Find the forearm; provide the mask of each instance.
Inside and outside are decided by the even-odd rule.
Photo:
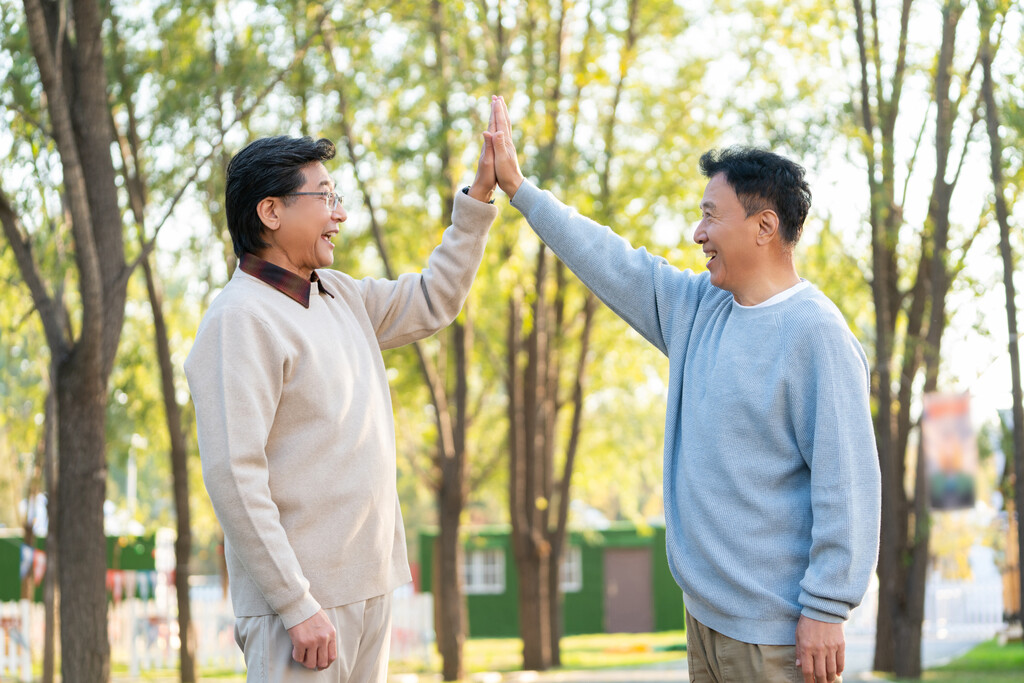
[[[814,404],[815,424],[811,468],[812,542],[809,567],[801,584],[800,602],[806,616],[823,621],[845,620],[852,608],[858,605],[867,589],[877,559],[881,502],[880,476],[869,406],[867,370],[863,367],[866,362],[854,352],[844,352],[820,356],[818,388],[812,392],[817,398]],[[825,346],[839,346],[826,341]]]
[[[645,248],[635,248],[609,228],[594,222],[526,180],[517,189],[511,204],[521,211],[534,231],[598,298],[663,352],[667,354],[667,345],[661,323],[665,320],[658,308],[673,305],[659,300],[659,292],[665,292],[666,278],[684,287],[674,305],[680,305],[685,295],[685,275],[672,267],[663,259],[650,254]]]
[[[450,324],[459,313],[467,297],[483,256],[489,228],[497,214],[497,208],[460,192],[456,194],[452,225],[445,231],[440,245],[431,252],[426,268],[422,272],[403,274],[393,281],[365,279],[360,282],[363,298],[381,348],[394,348],[429,336]]]
[[[309,592],[309,584],[280,520],[280,514],[271,496],[264,467],[251,464],[259,458],[248,458],[249,464],[237,453],[228,458],[205,458],[203,462],[204,481],[231,552],[240,562],[271,608],[280,616],[287,629],[315,614],[321,607]]]

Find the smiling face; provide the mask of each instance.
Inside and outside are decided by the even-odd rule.
[[[701,246],[707,259],[706,264],[713,285],[737,295],[754,278],[759,257],[758,240],[759,211],[748,217],[746,211],[724,173],[718,173],[711,178],[707,185],[700,205],[702,216],[692,239]]]
[[[339,231],[338,225],[347,219],[347,215],[340,203],[332,210],[328,209],[324,197],[316,194],[282,197],[268,197],[261,201],[258,210],[266,228],[264,235],[270,246],[260,257],[308,279],[314,269],[330,266],[333,262],[334,237]],[[323,164],[316,162],[303,167],[302,172],[305,180],[295,192],[329,193],[334,191],[335,185]]]

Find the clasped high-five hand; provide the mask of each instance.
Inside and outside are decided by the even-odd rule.
[[[517,153],[512,140],[512,134],[510,121],[506,104],[502,96],[492,96],[490,121],[488,131],[484,132],[484,137],[493,152],[493,163],[498,185],[512,199],[524,179],[518,163]]]

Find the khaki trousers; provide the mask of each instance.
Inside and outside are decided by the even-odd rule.
[[[749,644],[728,637],[701,624],[687,612],[686,617],[687,659],[690,683],[804,683],[802,671],[795,666],[795,645],[780,646]]]
[[[247,671],[247,683],[386,683],[391,635],[391,594],[386,594],[359,603],[323,609],[336,629],[338,658],[324,671],[309,670],[292,659],[292,642],[278,614],[236,618],[235,638],[244,655]]]

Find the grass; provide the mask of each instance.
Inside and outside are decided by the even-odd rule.
[[[685,656],[685,634],[683,630],[643,634],[589,634],[563,637],[561,642],[562,670],[638,667],[679,660]],[[500,639],[467,639],[464,655],[467,674],[489,671],[504,672],[520,671],[522,664],[522,642],[517,638]],[[414,673],[435,673],[441,670],[441,658],[434,649],[429,663],[421,660],[393,661],[389,664],[389,674]],[[155,683],[176,680],[176,670],[165,670],[142,673],[138,678],[128,678],[128,666],[113,664],[114,681],[151,681]],[[202,679],[222,680],[226,683],[242,682],[245,678],[232,671],[219,671],[210,669],[201,671]]]
[[[1024,644],[1018,641],[1000,645],[995,639],[979,645],[963,656],[943,666],[924,672],[921,680],[932,682],[967,683],[1020,683],[1024,678]],[[890,679],[904,683],[910,683],[910,679]]]
[[[683,630],[642,634],[589,634],[563,637],[561,642],[562,670],[569,670],[636,667],[674,661],[685,657],[685,635]],[[520,670],[522,665],[522,642],[517,638],[501,639],[467,639],[464,656],[467,674],[486,671],[508,672]],[[393,661],[389,669],[391,673],[421,673],[439,671],[441,664],[440,658],[435,651],[430,662],[411,662]]]
[[[602,634],[567,636],[562,639],[562,670],[640,667],[677,660],[685,656],[685,636],[683,631],[644,634]],[[1024,678],[1024,644],[1018,641],[1002,645],[993,640],[982,644],[947,665],[926,671],[920,680],[932,683],[1020,683]],[[521,670],[521,640],[510,639],[473,639],[467,641],[465,653],[467,674],[488,671],[509,672]],[[392,661],[389,673],[435,673],[440,670],[440,657],[434,652],[429,663],[419,663]],[[233,672],[204,670],[201,677],[233,683],[245,680]],[[160,682],[177,680],[174,670],[144,674],[136,680]],[[115,666],[114,680],[130,680],[122,677],[127,667]],[[917,683],[908,679],[889,679],[896,683]]]

